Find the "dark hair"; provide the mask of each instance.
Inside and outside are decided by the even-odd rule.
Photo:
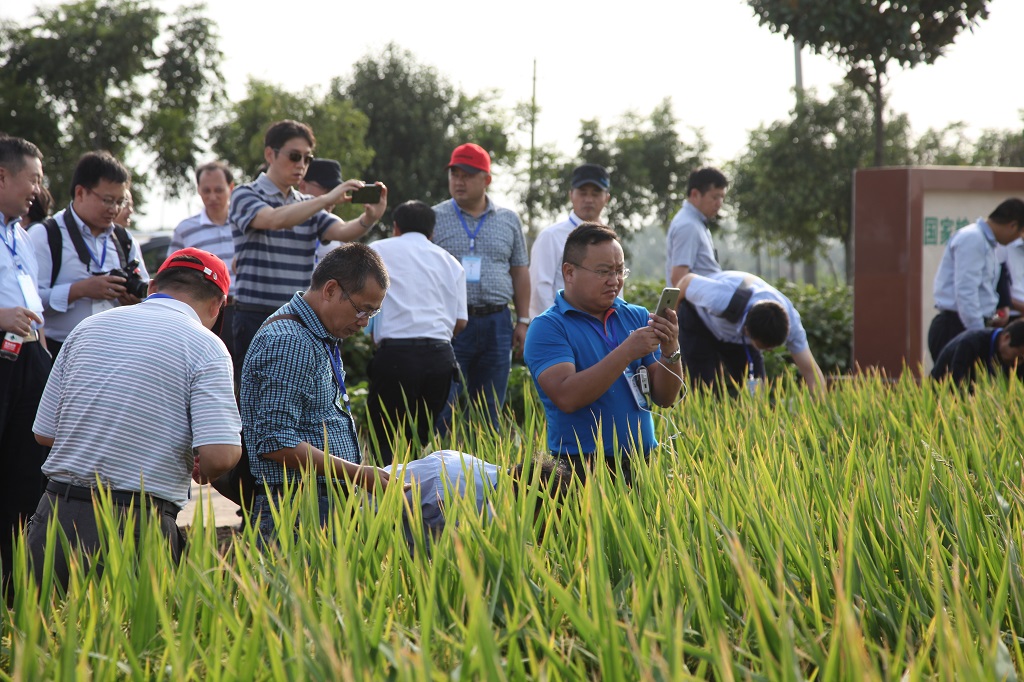
[[[523,486],[531,482],[526,478],[529,473],[528,469],[537,470],[536,476],[543,492],[547,493],[547,497],[559,500],[566,498],[573,476],[572,470],[560,460],[552,457],[546,457],[542,459],[536,459],[529,464],[521,462],[512,466],[508,471],[515,495],[518,495]],[[542,498],[537,501],[540,504]]]
[[[24,166],[27,158],[33,157],[42,160],[42,155],[38,147],[32,143],[22,138],[0,134],[0,165],[14,173],[19,173]]]
[[[768,349],[777,347],[785,341],[789,332],[789,319],[784,307],[776,301],[762,300],[754,304],[747,313],[744,323],[747,335],[753,340]]]
[[[265,146],[276,150],[282,148],[289,140],[300,137],[306,140],[309,144],[311,148],[315,148],[315,138],[312,130],[308,125],[294,120],[286,119],[272,124],[268,129],[265,135]]]
[[[221,161],[212,161],[198,167],[195,174],[197,185],[201,180],[201,176],[204,172],[209,171],[219,170],[223,172],[226,181],[230,186],[234,181],[233,174],[229,166],[225,163]]]
[[[1017,198],[1011,198],[1003,201],[997,207],[988,217],[992,221],[1002,224],[1017,223],[1019,229],[1024,229],[1024,200]]]
[[[311,279],[310,290],[319,290],[330,280],[337,280],[347,293],[359,293],[365,286],[368,278],[373,277],[379,286],[386,290],[390,284],[389,276],[382,260],[376,251],[359,242],[351,242],[331,250],[316,266]]]
[[[27,213],[26,217],[28,224],[32,224],[40,222],[51,216],[53,211],[54,201],[52,196],[46,187],[41,186],[40,191],[36,193]]]
[[[1003,332],[1008,334],[1009,345],[1016,348],[1024,346],[1024,319],[1017,319],[1009,324],[1004,328]]]
[[[587,247],[613,240],[618,241],[619,237],[615,231],[609,227],[598,223],[584,222],[575,228],[568,237],[564,248],[562,262],[578,265],[586,256]]]
[[[723,173],[719,170],[712,167],[705,167],[694,171],[690,174],[687,184],[687,196],[695,190],[703,194],[714,188],[723,189],[728,186],[728,181]]]
[[[184,294],[197,301],[220,300],[224,295],[220,287],[205,277],[201,271],[185,267],[168,267],[158,272],[153,279],[154,284],[158,291],[169,290]],[[202,261],[194,256],[186,255],[181,255],[171,258],[171,262],[183,261],[193,263],[202,264]]]
[[[73,174],[70,187],[70,193],[74,197],[76,187],[81,186],[87,189],[93,189],[102,181],[120,184],[130,184],[130,174],[122,164],[107,151],[92,151],[84,154],[80,157]]]
[[[394,224],[404,233],[414,232],[422,234],[429,238],[433,235],[436,219],[436,215],[431,207],[421,201],[411,200],[401,204],[394,209],[392,216]]]

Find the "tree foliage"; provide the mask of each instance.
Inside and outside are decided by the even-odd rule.
[[[351,78],[334,80],[330,99],[350,102],[370,118],[365,141],[375,152],[374,160],[365,168],[364,181],[384,181],[389,187],[389,208],[413,198],[433,205],[449,197],[446,170],[452,150],[463,142],[475,142],[488,150],[495,165],[510,169],[515,161],[509,155],[512,149],[507,131],[511,123],[505,111],[498,106],[496,91],[468,94],[455,87],[432,66],[419,63],[411,53],[391,42],[378,54],[368,54],[355,64]]]
[[[220,97],[222,82],[218,69],[221,61],[214,24],[203,15],[203,5],[188,6],[168,17],[150,3],[138,0],[85,0],[37,10],[26,27],[7,23],[0,27],[0,130],[32,140],[42,149],[51,192],[59,203],[68,200],[68,182],[78,156],[91,149],[106,149],[123,161],[135,151],[155,158],[153,170],[172,192],[180,188],[195,164],[210,107]],[[144,178],[135,173],[134,184],[145,184]]]
[[[816,255],[830,238],[840,240],[846,247],[847,278],[850,274],[850,245],[852,226],[852,182],[854,169],[870,166],[873,144],[871,105],[863,93],[846,84],[829,101],[818,101],[810,91],[800,99],[788,119],[752,130],[746,151],[733,165],[730,201],[736,208],[742,236],[752,244],[777,248],[795,260],[806,260]],[[905,116],[893,116],[886,130],[886,154],[897,163],[907,163],[909,159],[909,124]]]
[[[1022,112],[1022,121],[1019,129],[1013,130],[984,129],[975,141],[967,136],[965,122],[954,122],[939,130],[929,129],[916,141],[914,148],[914,163],[920,165],[978,166],[1001,167],[1024,167],[1024,112]]]
[[[961,31],[972,29],[977,22],[986,18],[988,0],[869,0],[747,0],[761,24],[807,46],[814,52],[828,54],[840,60],[848,70],[848,78],[855,85],[870,93],[874,106],[874,129],[875,135],[874,166],[889,162],[884,154],[883,90],[889,65],[894,63],[905,68],[932,63],[941,56]]]
[[[241,171],[241,178],[255,178],[264,163],[264,136],[270,124],[283,119],[291,119],[306,123],[312,127],[316,141],[315,154],[320,157],[338,160],[345,178],[359,177],[374,158],[374,152],[367,145],[365,140],[369,122],[366,115],[355,108],[351,102],[339,99],[330,94],[322,95],[310,87],[296,94],[264,81],[249,79],[246,96],[231,106],[226,122],[216,128],[213,134],[213,150],[220,158]]]

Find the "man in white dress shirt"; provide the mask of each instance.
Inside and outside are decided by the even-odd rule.
[[[529,267],[531,286],[530,317],[535,318],[553,305],[557,292],[564,287],[562,272],[563,252],[568,235],[582,222],[602,222],[601,215],[610,198],[610,178],[607,170],[600,165],[588,163],[579,166],[572,172],[569,198],[573,208],[567,218],[544,229],[537,237],[532,247]]]
[[[401,431],[418,446],[425,444],[449,395],[451,383],[459,369],[450,340],[467,325],[466,275],[463,266],[445,250],[431,242],[435,221],[434,211],[421,201],[409,201],[396,208],[393,215],[395,236],[369,244],[385,263],[392,285],[377,317],[373,321],[373,336],[377,349],[369,368],[368,415],[375,437],[380,463],[392,463],[395,433]]]

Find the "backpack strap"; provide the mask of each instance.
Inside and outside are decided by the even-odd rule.
[[[43,223],[47,232],[47,236],[51,257],[51,270],[50,287],[53,287],[59,274],[62,262],[62,246],[63,242],[60,227],[55,218],[51,217],[46,219]]]
[[[261,325],[260,329],[272,323],[282,320],[291,320],[298,321],[303,327],[305,325],[299,315],[293,314],[286,314],[280,314],[269,318]]]

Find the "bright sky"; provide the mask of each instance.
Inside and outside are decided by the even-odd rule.
[[[537,61],[537,99],[541,112],[535,137],[538,143],[556,143],[566,154],[576,151],[580,119],[597,118],[607,126],[628,109],[646,115],[666,96],[671,96],[684,139],[693,139],[687,127],[701,128],[710,146],[710,160],[719,164],[739,155],[752,128],[786,117],[791,107],[794,78],[793,44],[759,26],[744,0],[695,0],[574,3],[530,0],[513,3],[444,4],[422,0],[398,0],[382,3],[287,3],[253,0],[243,5],[219,0],[208,4],[208,14],[218,23],[230,98],[241,98],[248,75],[298,90],[309,85],[327,85],[333,77],[350,75],[352,63],[394,41],[469,93],[496,88],[507,105],[530,99],[533,61]],[[909,115],[915,134],[956,121],[965,121],[973,135],[985,128],[1020,129],[1024,98],[1020,80],[1024,65],[1019,33],[1024,24],[1023,0],[990,0],[990,16],[971,33],[962,34],[935,65],[890,72],[890,107]],[[823,96],[843,77],[838,64],[803,50],[803,83]],[[136,226],[152,229],[174,224],[200,205],[195,197],[188,204],[151,205],[150,216],[140,216]],[[28,4],[6,3],[0,15],[23,23],[32,12]],[[176,0],[158,0],[156,4],[169,13],[182,4]],[[307,22],[295,18],[304,10],[311,10]],[[451,13],[452,6],[467,10],[460,14]]]

